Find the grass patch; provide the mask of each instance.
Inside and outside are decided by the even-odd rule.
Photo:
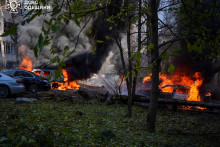
[[[173,112],[169,110],[159,110],[157,118],[157,128],[155,133],[151,134],[146,131],[146,122],[147,110],[148,109],[134,106],[133,109],[133,116],[131,119],[123,117],[128,107],[125,105],[112,105],[108,106],[104,104],[92,102],[88,104],[73,104],[68,102],[46,101],[41,100],[31,103],[18,103],[13,99],[0,99],[0,146],[14,146],[18,145],[41,146],[105,146],[109,145],[112,146],[218,146],[220,138],[220,118],[219,114],[211,114],[200,112],[191,112],[183,111]],[[104,131],[111,131],[116,137],[107,137],[101,134]]]

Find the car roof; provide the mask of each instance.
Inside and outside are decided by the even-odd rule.
[[[33,73],[30,71],[19,69],[8,69],[3,71],[23,71]]]
[[[1,72],[0,71],[0,75],[6,80],[7,79],[15,79],[11,77]]]
[[[9,71],[13,72],[13,74],[17,71],[22,71],[27,72],[34,75],[34,76],[38,76],[37,75],[30,71],[19,69],[10,69],[2,71],[5,72]]]
[[[161,88],[172,87],[179,87],[183,88],[190,89],[190,87],[182,85],[175,84],[177,85],[167,84],[169,85],[165,85],[165,86]]]
[[[33,69],[32,71],[40,70],[41,71],[55,71],[51,69]]]

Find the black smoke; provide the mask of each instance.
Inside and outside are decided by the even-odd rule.
[[[110,16],[116,16],[120,11],[120,7],[124,4],[120,1],[114,0],[106,8],[103,12],[104,14],[100,15],[93,23],[92,28],[92,35],[89,37],[97,41],[95,49],[94,51],[79,54],[65,61],[65,68],[68,72],[69,81],[70,80],[78,80],[85,79],[89,78],[92,74],[97,73],[101,68],[103,63],[108,55],[112,45],[114,44],[114,33],[117,31],[121,30],[125,27],[125,23],[120,21],[119,19],[115,19],[113,24],[105,19],[109,17]]]
[[[216,32],[220,27],[217,14],[220,9],[216,7],[217,1],[201,0],[203,1],[192,1],[196,3],[193,7],[189,6],[187,8],[191,15],[190,17],[195,18],[194,20],[189,19],[185,11],[181,12],[187,17],[179,18],[181,23],[180,22],[179,29],[179,33],[185,35],[183,34],[188,34],[187,42],[199,45],[196,40],[203,39],[205,43],[204,47],[201,52],[198,52],[191,50],[185,41],[180,41],[180,47],[183,49],[178,52],[180,56],[176,56],[172,57],[172,62],[175,66],[177,68],[187,72],[188,75],[193,78],[193,74],[196,72],[200,72],[204,80],[202,85],[200,88],[200,94],[205,94],[208,89],[206,85],[210,84],[215,74],[215,65],[220,65],[220,63],[214,62],[218,57],[214,56],[217,55],[216,51],[217,49],[214,42],[217,36]],[[204,12],[208,14],[212,12],[214,15],[206,17],[205,21],[197,21],[198,14],[203,14]],[[190,32],[191,33],[186,33],[186,30]],[[203,30],[200,28],[206,28]],[[199,31],[194,31],[198,29]]]
[[[114,42],[113,38],[113,34],[111,30],[108,29],[113,25],[106,21],[103,21],[104,17],[100,17],[94,22],[93,27],[93,31],[96,38],[95,38],[99,43],[96,44],[96,49],[93,51],[80,54],[77,55],[69,59],[65,62],[66,66],[65,69],[67,69],[69,78],[71,80],[85,79],[90,77],[92,73],[96,73],[101,69],[102,65],[109,53],[111,46]]]
[[[174,65],[179,71],[181,70],[187,74],[192,76],[195,72],[201,72],[203,78],[205,83],[209,83],[212,79],[215,73],[215,69],[214,68],[213,63],[206,61],[203,60],[203,55],[196,52],[188,52],[188,50],[187,49],[183,47],[183,50],[179,51],[178,52],[179,56],[173,56],[171,61]]]
[[[203,95],[210,91],[210,87],[208,87],[209,83],[211,83],[213,78],[215,74],[215,69],[213,65],[215,63],[209,62],[204,60],[203,55],[196,52],[188,52],[187,48],[180,50],[182,51],[178,51],[179,55],[180,56],[173,56],[171,60],[172,64],[174,64],[175,68],[175,71],[180,72],[181,72],[186,76],[191,77],[191,79],[195,81],[194,75],[196,72],[200,72],[202,77],[204,80],[202,85],[199,90],[201,95]]]

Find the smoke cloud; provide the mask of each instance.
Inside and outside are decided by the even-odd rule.
[[[38,40],[38,38],[41,32],[41,28],[43,25],[43,20],[45,19],[49,20],[51,18],[50,16],[46,16],[46,18],[42,16],[38,17],[28,24],[24,26],[21,27],[21,34],[20,38],[21,42],[25,47],[25,51],[27,56],[34,61],[32,66],[36,67],[40,66],[44,64],[49,64],[50,60],[54,57],[58,55],[61,56],[61,54],[65,46],[69,46],[70,50],[74,50],[76,43],[77,36],[81,30],[74,22],[70,21],[68,25],[59,33],[54,36],[54,40],[52,42],[53,45],[55,50],[55,54],[53,56],[50,52],[50,50],[51,46],[44,47],[43,51],[37,59],[34,55],[33,49]],[[91,49],[92,48],[92,44],[90,42],[89,38],[82,31],[79,36],[78,42],[77,44],[76,53],[71,56],[73,56],[80,53],[85,52]],[[87,28],[91,26],[90,22],[87,26]]]
[[[61,54],[65,46],[69,46],[69,49],[72,50],[76,49],[75,53],[73,53],[69,58],[64,60],[66,65],[64,68],[68,70],[69,80],[76,80],[89,78],[93,73],[97,73],[102,67],[103,61],[104,63],[108,56],[112,46],[114,45],[114,37],[113,32],[117,30],[123,29],[125,25],[121,22],[115,25],[104,20],[109,16],[116,15],[120,10],[120,6],[122,5],[122,1],[115,0],[111,2],[114,4],[106,8],[104,15],[100,15],[94,14],[82,32],[81,33],[81,28],[77,26],[71,19],[67,26],[59,33],[55,35],[53,40],[51,44],[53,45],[55,50],[55,54],[53,56],[50,52],[51,46],[45,47],[37,60],[34,56],[33,50],[34,46],[37,42],[39,34],[40,34],[44,19],[48,20],[52,17],[48,15],[45,17],[41,16],[33,20],[31,23],[21,27],[21,43],[25,46],[26,54],[30,59],[34,60],[33,66],[38,67],[42,65],[48,64],[51,59],[56,56]],[[85,33],[88,28],[92,28],[92,34],[88,35]],[[81,23],[81,26],[84,26],[88,19]],[[52,67],[57,66],[55,65],[51,65]],[[76,37],[79,35],[79,38]]]

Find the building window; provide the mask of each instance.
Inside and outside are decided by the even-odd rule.
[[[15,49],[14,44],[6,42],[4,42],[5,54],[14,54],[15,53]],[[0,54],[1,52],[1,42],[0,44]]]
[[[10,43],[5,42],[5,54],[10,54],[11,52],[11,50]]]
[[[15,53],[15,49],[14,44],[11,44],[11,53],[14,54]]]

